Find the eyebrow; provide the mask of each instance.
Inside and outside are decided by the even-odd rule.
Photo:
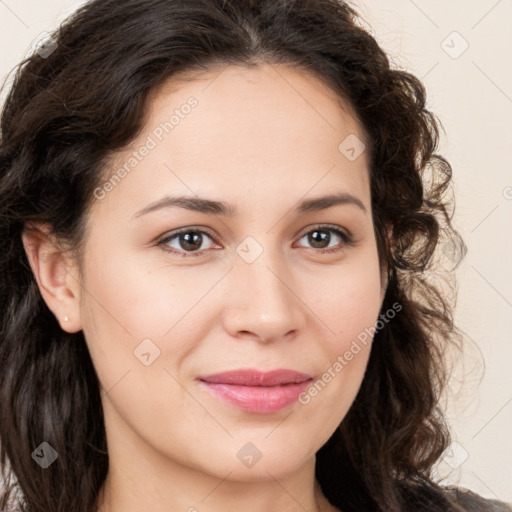
[[[136,213],[132,218],[136,218],[154,211],[165,208],[178,207],[206,214],[217,215],[232,217],[236,215],[236,207],[222,201],[217,201],[204,198],[188,196],[167,196],[150,204]],[[310,212],[323,210],[337,205],[346,204],[355,205],[367,215],[367,210],[361,200],[349,193],[340,193],[316,198],[308,199],[301,202],[294,208],[294,212],[298,214],[302,214]]]

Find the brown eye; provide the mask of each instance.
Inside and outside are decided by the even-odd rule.
[[[206,239],[214,241],[213,237],[203,230],[191,228],[187,228],[171,233],[159,241],[157,245],[162,247],[166,251],[181,257],[199,256],[212,247],[203,247]],[[338,228],[327,226],[319,226],[303,235],[301,239],[306,238],[312,249],[320,253],[331,253],[340,251],[352,243],[352,238],[346,233]],[[332,241],[335,245],[330,245]]]
[[[312,249],[318,249],[319,252],[328,253],[336,252],[342,250],[345,246],[350,244],[352,241],[351,237],[339,229],[328,226],[318,226],[301,237],[301,240],[306,238]],[[333,241],[335,245],[328,245]],[[338,243],[335,242],[338,238]],[[341,239],[341,246],[339,239]]]
[[[212,241],[212,237],[202,230],[188,228],[172,234],[161,240],[158,244],[159,246],[163,246],[164,250],[186,257],[199,255],[207,248],[202,247],[206,237]]]

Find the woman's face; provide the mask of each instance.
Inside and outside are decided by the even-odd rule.
[[[143,131],[126,151],[117,153],[96,193],[88,221],[81,278],[83,286],[77,311],[101,386],[111,466],[121,463],[159,469],[162,475],[176,463],[213,475],[246,481],[286,475],[315,460],[314,456],[344,418],[360,387],[372,343],[361,344],[361,335],[377,322],[383,296],[371,211],[368,162],[360,125],[339,104],[335,95],[312,76],[286,68],[266,65],[251,69],[230,67],[183,81],[172,80],[152,98]],[[284,368],[310,376],[310,382],[292,385],[290,374],[278,373],[276,382],[230,381],[223,376],[207,385],[201,377],[242,369],[266,372]],[[341,196],[341,201],[313,201],[328,196]],[[317,380],[316,393],[308,387]],[[173,198],[185,197],[180,206]]]

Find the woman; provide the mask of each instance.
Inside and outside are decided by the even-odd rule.
[[[425,108],[425,88],[413,75],[390,68],[388,59],[348,5],[332,0],[96,0],[85,5],[20,67],[2,115],[0,156],[1,240],[0,434],[3,466],[9,463],[22,494],[21,510],[86,512],[275,510],[348,511],[419,511],[510,510],[507,505],[435,483],[432,470],[451,440],[437,401],[446,379],[445,351],[459,342],[462,336],[453,323],[450,304],[428,278],[439,242],[447,235],[464,254],[465,245],[451,225],[450,204],[444,195],[451,181],[450,163],[436,154],[439,124]],[[0,506],[8,506],[8,492]]]

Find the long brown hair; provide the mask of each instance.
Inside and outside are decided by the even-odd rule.
[[[446,348],[461,346],[462,334],[452,321],[453,301],[444,296],[432,278],[441,276],[437,255],[443,241],[452,244],[449,258],[455,268],[467,248],[452,224],[451,165],[437,153],[440,122],[426,107],[426,92],[420,80],[405,70],[395,69],[370,33],[363,28],[355,10],[339,0],[94,0],[84,5],[52,34],[52,43],[21,62],[1,116],[0,167],[0,463],[6,473],[9,463],[23,497],[23,510],[33,512],[94,512],[98,493],[108,472],[108,455],[99,383],[82,333],[64,333],[42,299],[22,246],[21,233],[27,222],[49,222],[55,235],[80,251],[88,208],[107,169],[108,156],[133,140],[142,127],[150,93],[180,71],[209,69],[221,65],[285,64],[313,73],[352,106],[368,136],[372,209],[379,259],[389,267],[389,283],[382,308],[384,312],[398,302],[402,308],[399,314],[376,333],[365,377],[352,407],[329,441],[317,453],[316,476],[327,499],[344,511],[457,511],[445,490],[433,481],[432,468],[451,441],[438,401],[447,381]],[[46,471],[34,462],[32,452],[45,440],[58,452],[58,459]],[[388,241],[385,225],[393,225],[392,239]],[[10,492],[5,492],[0,508],[7,507]]]

